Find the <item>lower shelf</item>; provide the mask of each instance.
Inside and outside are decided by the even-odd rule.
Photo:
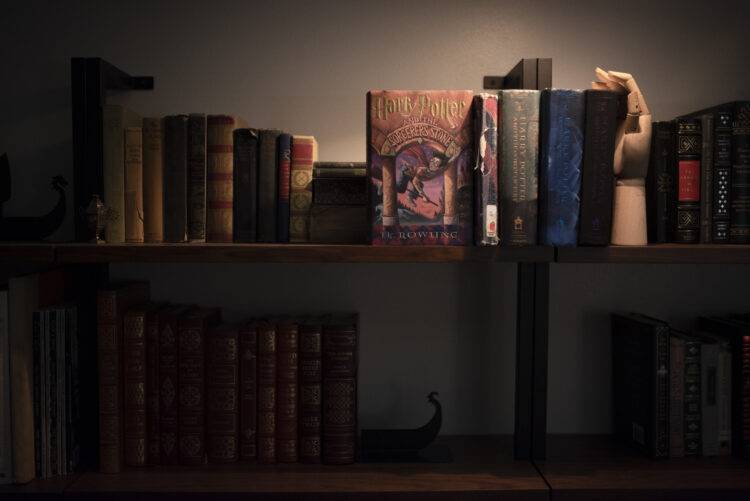
[[[701,499],[744,500],[750,499],[750,461],[732,457],[700,457],[651,460],[617,441],[611,436],[552,435],[547,438],[547,460],[535,462],[539,470],[549,485],[555,500],[595,500],[610,499],[619,501],[652,499],[667,500]]]

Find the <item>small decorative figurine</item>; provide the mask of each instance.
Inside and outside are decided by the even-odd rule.
[[[88,224],[88,227],[93,236],[89,242],[99,244],[104,243],[104,239],[101,236],[105,227],[107,215],[107,209],[106,207],[97,194],[94,194],[85,212]]]
[[[631,74],[596,68],[595,72],[599,81],[591,83],[594,89],[615,91],[627,97],[627,110],[618,126],[615,143],[614,164],[615,186],[611,243],[615,245],[647,245],[647,233],[645,183],[648,167],[651,136],[651,114],[643,96],[635,80]]]

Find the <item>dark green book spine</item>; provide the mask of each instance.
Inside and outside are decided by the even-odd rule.
[[[188,240],[192,242],[206,242],[206,178],[207,158],[206,139],[207,123],[205,114],[190,114],[188,120],[188,182],[187,189],[188,211]]]
[[[701,342],[697,340],[685,339],[685,361],[684,365],[685,375],[684,381],[685,385],[684,392],[684,439],[685,455],[699,455],[702,449],[701,412]]]
[[[276,130],[260,130],[259,153],[258,200],[257,241],[267,243],[277,242],[277,228],[278,166],[277,141],[280,131]]]
[[[732,163],[731,186],[731,215],[730,242],[736,244],[750,244],[750,102],[735,102],[732,136]]]
[[[714,146],[713,150],[714,156],[713,166],[714,170],[713,180],[712,229],[712,244],[729,243],[730,225],[730,219],[732,152],[732,112],[728,110],[721,110],[716,112],[715,121]]]
[[[252,243],[256,241],[257,235],[258,183],[258,133],[255,129],[241,128],[234,131],[234,181],[233,186],[234,194],[233,217],[234,225],[233,230],[235,243]]]

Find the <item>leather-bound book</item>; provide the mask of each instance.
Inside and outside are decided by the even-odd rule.
[[[310,210],[312,202],[313,165],[317,158],[317,140],[312,136],[296,135],[292,137],[290,195],[290,243],[304,243],[310,241]]]
[[[702,137],[701,154],[700,207],[700,235],[699,239],[700,243],[705,244],[711,243],[713,231],[712,229],[713,213],[713,198],[714,190],[713,186],[714,166],[714,136],[715,130],[713,114],[709,113],[701,116],[701,133]]]
[[[701,438],[701,455],[705,457],[719,455],[719,415],[721,388],[719,361],[720,346],[716,339],[705,336],[701,348]]]
[[[684,390],[683,394],[684,410],[684,423],[683,430],[685,456],[691,456],[700,455],[702,448],[701,441],[702,433],[701,428],[702,424],[701,403],[701,341],[691,336],[685,336],[684,374]]]
[[[150,465],[157,465],[161,463],[160,456],[161,452],[160,443],[160,426],[159,407],[160,403],[159,378],[159,345],[160,335],[159,316],[163,306],[146,311],[145,322],[146,364],[145,368],[146,380],[146,425],[147,439],[146,462]]]
[[[233,239],[233,202],[234,198],[233,183],[234,170],[233,137],[236,121],[234,117],[222,115],[210,115],[208,119],[208,144],[207,202],[206,237],[208,242],[230,243]]]
[[[538,160],[540,92],[536,90],[504,90],[499,93],[499,184],[501,196],[500,220],[501,246],[520,246],[535,245],[537,241]]]
[[[258,355],[257,346],[257,333],[258,327],[254,322],[241,326],[239,333],[239,341],[240,353],[239,366],[240,388],[240,459],[245,460],[255,460],[257,456],[257,403],[258,389],[257,385],[258,369],[257,359]]]
[[[729,243],[730,224],[732,153],[732,127],[733,119],[731,110],[718,110],[715,115],[714,146],[714,163],[712,217],[712,243],[718,244]]]
[[[125,132],[125,142],[124,146],[125,158],[125,241],[129,243],[144,243],[144,236],[143,217],[144,213],[143,204],[143,162],[142,127],[126,127]]]
[[[164,132],[162,118],[143,118],[143,194],[144,240],[148,243],[160,243],[164,240],[163,217],[163,181],[164,159]]]
[[[618,123],[618,94],[610,91],[596,90],[585,90],[586,108],[583,165],[582,167],[580,213],[578,245],[604,246],[609,245],[611,238],[612,214],[614,187],[614,177],[613,166],[616,128]]]
[[[675,170],[674,126],[673,122],[653,122],[649,165],[646,182],[647,229],[649,243],[666,243],[670,241],[673,233],[674,214],[676,201],[676,185],[674,176]]]
[[[475,163],[474,167],[475,185],[475,231],[474,240],[477,245],[499,245],[499,236],[498,171],[497,167],[498,157],[498,98],[496,94],[481,94],[474,97],[474,153]]]
[[[258,461],[262,463],[276,463],[276,457],[276,374],[277,362],[275,325],[269,322],[259,322],[257,327],[258,355],[257,363],[258,367],[257,378],[258,403],[257,426],[257,453]]]
[[[296,323],[289,321],[283,320],[278,322],[276,327],[277,349],[276,395],[277,399],[276,414],[276,454],[277,462],[287,463],[297,462],[299,457],[298,446],[298,417],[299,413],[298,402],[298,327]]]
[[[124,445],[125,465],[130,466],[144,466],[147,461],[147,422],[146,379],[146,322],[147,306],[136,306],[125,313],[123,324],[123,332],[124,344],[122,361],[123,365],[123,393]]]
[[[277,213],[277,234],[278,242],[283,243],[288,243],[290,239],[289,229],[290,227],[290,187],[291,165],[291,146],[292,136],[287,133],[283,133],[278,136],[278,190]]]
[[[697,119],[677,119],[675,123],[676,143],[676,166],[677,202],[675,214],[676,220],[675,226],[674,241],[678,243],[698,243],[700,234],[700,190],[701,168],[701,122]]]
[[[739,101],[734,103],[733,110],[732,151],[731,196],[731,211],[730,242],[734,244],[750,244],[750,101]]]
[[[301,463],[320,463],[321,459],[322,402],[322,354],[321,347],[322,327],[319,322],[307,321],[299,324],[299,389],[300,395],[299,402],[300,406],[299,431],[299,455]]]
[[[188,204],[187,199],[188,167],[187,156],[188,126],[188,117],[185,115],[167,116],[164,122],[165,132],[164,199],[163,211],[164,227],[164,241],[176,243],[187,241],[187,224],[188,220],[187,211]]]
[[[123,323],[124,314],[134,305],[146,302],[149,298],[149,283],[133,283],[121,285],[113,285],[99,290],[97,300],[98,360],[99,386],[99,451],[100,471],[104,473],[116,473],[121,470],[123,461],[123,389],[122,385]]]
[[[670,400],[669,409],[669,457],[683,457],[685,453],[684,446],[684,392],[685,388],[684,379],[685,374],[684,370],[685,366],[685,341],[681,336],[670,335],[670,364],[669,373],[670,385],[669,396]]]
[[[365,205],[313,205],[310,211],[310,242],[315,243],[338,244],[368,244],[370,235],[370,226],[368,220],[368,212],[369,208]]]
[[[322,379],[323,397],[322,462],[328,464],[349,464],[354,462],[356,455],[357,399],[357,318],[326,319],[322,334]]]
[[[225,463],[237,461],[239,454],[239,360],[240,352],[237,326],[221,325],[208,330],[207,337],[206,363],[207,371],[207,404],[206,441],[208,461],[212,463]]]
[[[160,465],[175,465],[179,463],[178,444],[178,426],[179,404],[178,400],[179,384],[178,345],[179,320],[190,308],[185,306],[171,306],[159,312],[159,419]]]
[[[312,206],[332,205],[339,206],[369,206],[369,191],[370,185],[367,175],[366,163],[344,162],[315,162],[313,171],[312,192]]]
[[[206,433],[205,420],[206,400],[205,369],[205,340],[207,330],[220,321],[220,310],[212,308],[195,308],[179,318],[178,348],[179,386],[178,397],[178,452],[180,464],[187,465],[205,464],[206,460],[206,450],[205,441]]]
[[[189,242],[206,242],[207,207],[207,119],[205,114],[189,114],[188,119],[188,137],[187,148],[188,176],[187,187],[188,221],[187,228]]]
[[[243,243],[251,243],[256,241],[257,236],[258,180],[258,130],[247,128],[237,128],[233,133],[234,176],[233,189],[234,193],[233,202],[233,224],[234,242]]]
[[[278,151],[277,140],[282,131],[264,129],[259,132],[258,190],[257,241],[267,243],[277,242],[277,209],[278,187],[277,179],[278,167]]]
[[[539,172],[539,221],[540,243],[544,245],[565,246],[573,246],[577,245],[580,207],[580,190],[584,140],[585,101],[583,91],[562,89],[544,89],[541,94],[540,111]]]

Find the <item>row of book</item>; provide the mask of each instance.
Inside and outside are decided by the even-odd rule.
[[[539,244],[561,246],[586,245],[606,245],[610,244],[614,182],[613,164],[616,130],[623,97],[611,91],[547,89],[538,90],[504,90],[496,94],[475,95],[470,91],[373,91],[368,94],[368,164],[372,185],[372,243],[388,245],[430,244],[449,245],[493,245],[520,246]]]
[[[317,142],[313,136],[291,135],[280,130],[247,128],[243,120],[232,116],[196,114],[167,116],[163,118],[143,118],[120,105],[106,105],[103,111],[103,202],[106,207],[105,241],[110,243],[209,242],[309,242],[309,216],[312,199],[312,179],[313,163],[317,158]]]
[[[666,322],[643,315],[634,313],[612,315],[613,385],[615,432],[625,441],[654,458],[730,455],[750,457],[750,315],[699,318],[696,329],[688,333],[673,329]]]
[[[750,101],[737,101],[723,104],[679,117],[673,121],[655,122],[653,128],[651,159],[647,181],[649,241],[653,243],[677,242],[682,243],[750,244],[750,152]]]
[[[100,422],[100,471],[117,473],[124,466],[223,463],[245,460],[262,462],[347,464],[355,461],[357,323],[356,316],[297,319],[283,318],[234,324],[222,323],[220,309],[148,303],[148,283],[119,284],[98,291]]]

